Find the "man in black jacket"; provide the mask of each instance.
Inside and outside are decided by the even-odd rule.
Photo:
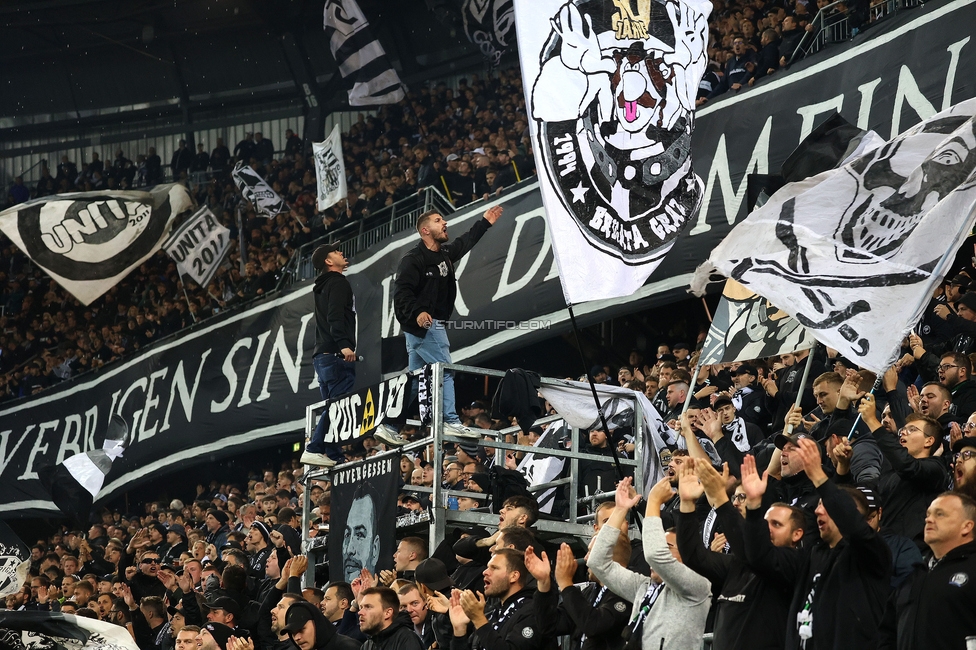
[[[408,369],[412,371],[436,362],[451,363],[450,350],[445,321],[451,318],[457,293],[455,266],[499,218],[503,209],[498,205],[486,211],[467,233],[448,244],[447,221],[436,211],[427,211],[419,216],[416,225],[421,241],[403,257],[398,268],[394,296],[395,315],[405,334],[408,357]],[[446,432],[451,435],[479,439],[479,435],[463,426],[456,412],[453,373],[445,372],[443,384],[443,412]]]
[[[876,402],[872,394],[868,393],[862,399],[859,408],[862,419],[877,442],[890,468],[882,473],[878,487],[881,494],[883,510],[881,525],[882,531],[904,536],[913,540],[924,550],[923,533],[925,511],[932,499],[949,487],[949,473],[945,460],[940,456],[933,455],[934,451],[941,448],[941,427],[936,420],[917,414],[908,415],[906,423],[895,436],[886,431],[877,417]]]
[[[395,591],[386,587],[375,587],[364,590],[360,597],[359,621],[361,631],[370,638],[362,645],[362,650],[425,650],[420,638],[414,631],[411,619],[406,611],[400,611],[400,601]]]
[[[976,636],[976,569],[976,542],[973,535],[976,522],[976,501],[959,493],[944,493],[933,500],[926,513],[924,540],[932,551],[928,561],[916,567],[915,574],[890,598],[880,630],[879,650],[907,650],[922,648],[936,650],[965,648],[967,637]]]
[[[746,552],[743,534],[744,520],[729,499],[726,490],[728,471],[721,475],[708,462],[693,460],[679,469],[680,512],[676,516],[678,549],[685,564],[697,573],[709,579],[717,596],[714,606],[714,633],[713,650],[764,648],[783,648],[783,637],[793,585],[765,567],[753,570],[745,562]],[[796,549],[803,537],[804,514],[798,509],[778,502],[767,509],[765,514],[770,542],[777,548]],[[703,545],[695,506],[703,492],[715,511],[719,525],[731,550],[729,554],[712,552]],[[755,468],[755,460],[747,455],[745,462]]]
[[[625,643],[621,635],[629,620],[631,604],[602,585],[590,571],[589,576],[590,582],[577,586],[573,580],[578,565],[568,544],[562,543],[558,551],[554,575],[562,601],[557,603],[557,592],[551,588],[545,591],[537,590],[534,598],[539,620],[552,621],[551,635],[571,635],[572,641],[571,647],[583,650],[621,650]],[[621,534],[613,550],[613,561],[626,568],[630,560],[631,552],[630,542],[625,534]],[[548,580],[548,563],[534,562],[532,568]]]
[[[821,540],[802,553],[776,547],[770,542],[768,525],[762,518],[761,502],[766,489],[765,477],[760,478],[754,467],[744,463],[742,471],[742,486],[747,496],[746,534],[746,561],[754,571],[771,571],[795,587],[787,618],[785,649],[789,650],[854,649],[873,647],[890,588],[891,553],[883,538],[866,523],[868,508],[863,494],[851,487],[840,488],[828,480],[822,468],[819,447],[813,440],[801,437],[791,455],[796,456],[821,499],[816,511]]]
[[[449,650],[537,650],[554,646],[554,639],[550,629],[551,621],[541,619],[535,605],[533,588],[527,586],[531,575],[525,564],[527,554],[507,548],[495,551],[484,573],[485,592],[483,596],[470,591],[452,592],[450,614],[454,631]],[[545,572],[538,571],[537,586],[542,592],[551,589],[547,559],[544,553],[540,561],[545,563]],[[488,614],[485,610],[486,598],[499,598],[501,603]],[[469,624],[475,629],[469,633]]]
[[[356,339],[356,320],[355,301],[349,281],[343,274],[349,263],[337,244],[323,244],[312,253],[312,266],[319,272],[313,291],[315,303],[316,339],[312,362],[318,379],[322,399],[334,399],[351,392],[355,383]],[[303,464],[330,467],[343,459],[340,447],[337,443],[326,444],[324,440],[328,421],[326,408],[321,415],[312,437],[300,459]]]

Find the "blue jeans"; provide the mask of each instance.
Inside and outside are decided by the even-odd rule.
[[[408,371],[417,370],[425,365],[439,362],[451,363],[450,345],[445,328],[442,321],[435,320],[425,337],[421,338],[405,332],[406,343],[408,355]],[[443,385],[443,409],[444,421],[450,423],[459,423],[460,419],[456,413],[453,371],[445,371]]]
[[[355,367],[354,363],[347,362],[333,354],[323,353],[313,357],[312,361],[319,383],[320,392],[323,399],[334,399],[348,394],[352,391],[355,381]],[[320,416],[311,440],[305,450],[314,453],[324,453],[334,460],[343,460],[340,444],[324,443],[328,407]]]

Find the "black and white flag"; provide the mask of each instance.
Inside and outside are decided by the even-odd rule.
[[[19,592],[27,580],[30,567],[30,550],[5,522],[0,521],[0,598]]]
[[[728,279],[706,337],[699,364],[706,365],[764,358],[810,349],[816,342],[799,322],[752,291],[734,280]]]
[[[373,35],[366,18],[355,0],[326,0],[324,11],[324,30],[340,72],[343,78],[353,77],[354,84],[348,95],[350,106],[367,106],[396,103],[404,99],[404,87],[380,43]]]
[[[259,174],[242,160],[235,167],[232,173],[233,178],[238,188],[246,200],[252,204],[258,216],[270,218],[288,210],[284,201]]]
[[[562,288],[568,304],[631,295],[646,281],[697,212],[704,186],[693,170],[691,148],[697,87],[706,67],[707,18],[712,6],[707,0],[645,0],[635,3],[612,0],[591,1],[581,5],[563,0],[515,0],[515,13],[520,57],[533,143],[541,167],[539,178]]]
[[[548,483],[558,478],[563,469],[565,462],[565,458],[527,452],[516,468],[524,476],[529,487],[541,485]],[[567,425],[564,421],[557,421],[549,424],[538,439],[534,442],[534,447],[544,449],[559,449],[561,440],[569,433]],[[553,487],[542,493],[535,493],[535,497],[539,505],[539,511],[551,514],[557,489]]]
[[[229,229],[222,225],[208,207],[204,206],[175,230],[164,245],[164,249],[177,264],[177,268],[180,274],[192,278],[200,287],[207,287],[229,250],[231,241]]]
[[[346,197],[347,193],[346,178],[339,125],[336,124],[328,138],[324,142],[312,144],[317,182],[318,210],[323,211]]]
[[[87,617],[47,611],[0,611],[0,646],[6,650],[140,650],[126,627]]]
[[[662,421],[660,414],[643,393],[620,387],[600,385],[595,388],[599,394],[604,416],[611,431],[621,426],[634,427],[634,404],[639,402],[642,414],[643,476],[644,486],[649,487],[664,477],[663,469],[671,460],[671,449],[662,432],[667,433],[667,426]],[[540,387],[540,392],[568,425],[588,431],[602,426],[599,413],[594,402],[589,384],[575,381],[561,381],[555,384],[549,383]]]
[[[120,415],[113,415],[106,431],[100,448],[94,448],[82,453],[74,454],[55,466],[41,469],[38,473],[50,492],[52,500],[64,514],[81,523],[87,523],[91,508],[101,489],[115,459],[122,456],[128,441],[128,426]]]
[[[796,319],[819,340],[861,366],[881,374],[893,361],[904,337],[919,319],[935,286],[942,281],[976,216],[976,100],[969,100],[939,113],[879,147],[870,149],[839,167],[787,185],[735,227],[697,271],[691,289],[701,293],[713,271],[735,279]]]
[[[149,192],[121,191],[102,191],[62,194],[35,199],[0,212],[0,229],[14,244],[51,277],[84,304],[88,305],[116,284],[132,270],[154,254],[160,248],[177,216],[192,207],[192,200],[184,186],[176,184],[158,185]]]
[[[514,26],[514,0],[464,0],[462,10],[464,29],[469,41],[478,46],[490,69],[496,67],[511,41],[515,39]]]

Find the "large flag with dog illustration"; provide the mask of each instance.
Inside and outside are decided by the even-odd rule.
[[[693,171],[691,146],[697,88],[706,68],[707,18],[712,5],[706,0],[515,0],[515,14],[523,80],[541,189],[564,295],[568,304],[629,295],[641,287],[695,215],[702,196],[702,181]]]

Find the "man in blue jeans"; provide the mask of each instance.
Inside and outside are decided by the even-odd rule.
[[[323,399],[334,399],[352,392],[355,381],[356,316],[355,301],[349,281],[343,274],[349,263],[336,244],[325,244],[317,248],[312,254],[312,265],[319,273],[313,291],[315,304],[316,342],[312,360]],[[300,459],[303,464],[330,467],[344,460],[340,445],[333,443],[324,443],[327,423],[327,408],[320,417],[312,437]],[[383,432],[377,431],[374,436],[390,445],[404,444],[399,438],[392,439]]]
[[[447,221],[436,211],[428,211],[418,216],[417,229],[421,239],[418,246],[408,252],[400,262],[395,283],[394,300],[395,315],[405,334],[408,357],[408,368],[411,372],[425,365],[440,362],[451,363],[450,346],[444,322],[452,317],[457,292],[455,266],[497,220],[502,212],[501,206],[493,206],[466,233],[448,244]],[[456,412],[453,374],[447,371],[444,376],[443,397],[444,432],[451,435],[477,439],[481,436],[462,425]]]

